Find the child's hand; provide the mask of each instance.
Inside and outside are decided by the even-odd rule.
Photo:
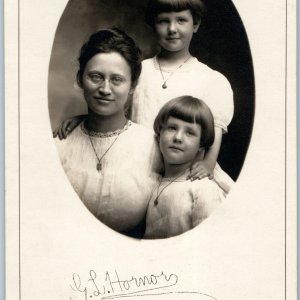
[[[189,178],[192,182],[193,181],[197,179],[202,179],[206,177],[208,177],[210,180],[214,178],[213,174],[213,170],[206,161],[200,161],[196,162],[191,166],[190,173],[187,177],[188,180]]]
[[[67,119],[61,123],[61,125],[56,128],[53,132],[53,135],[54,139],[57,135],[58,136],[60,140],[65,139],[66,139],[69,134],[80,124],[85,117],[85,116],[80,115],[82,116],[78,116]]]

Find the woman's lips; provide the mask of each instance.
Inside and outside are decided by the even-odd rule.
[[[114,101],[113,99],[102,98],[98,97],[94,97],[95,100],[100,103],[108,103]]]

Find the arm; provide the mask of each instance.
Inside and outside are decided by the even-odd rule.
[[[201,155],[197,156],[195,161],[191,168],[191,171],[187,179],[191,179],[192,181],[198,179],[202,179],[206,177],[209,177],[209,179],[213,179],[213,172],[218,156],[219,153],[222,140],[222,129],[219,127],[215,127],[215,139],[213,144],[205,154],[204,159],[201,159]]]
[[[53,136],[54,138],[58,136],[60,140],[65,139],[66,139],[69,134],[86,118],[86,115],[80,115],[64,120],[53,132]]]

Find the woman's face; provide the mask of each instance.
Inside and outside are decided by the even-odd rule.
[[[189,49],[190,43],[193,35],[198,29],[199,25],[194,23],[192,15],[190,9],[177,12],[164,12],[157,15],[155,22],[155,30],[160,46],[164,49],[171,52],[175,52]]]
[[[82,79],[82,86],[85,99],[90,110],[102,116],[110,116],[118,114],[124,115],[124,106],[127,101],[129,93],[131,92],[131,70],[126,60],[117,52],[113,52],[109,53],[99,53],[92,57],[88,62],[85,67]]]

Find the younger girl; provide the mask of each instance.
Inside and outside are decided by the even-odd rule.
[[[222,191],[214,181],[211,181],[206,178],[200,181],[187,181],[186,177],[189,173],[189,170],[197,155],[208,149],[213,144],[214,138],[214,124],[212,115],[206,104],[201,100],[188,96],[183,96],[174,99],[163,106],[155,120],[154,128],[163,158],[164,164],[164,173],[158,184],[154,189],[151,196],[147,212],[145,238],[165,238],[178,235],[198,225],[214,211],[220,204],[224,196]]]

